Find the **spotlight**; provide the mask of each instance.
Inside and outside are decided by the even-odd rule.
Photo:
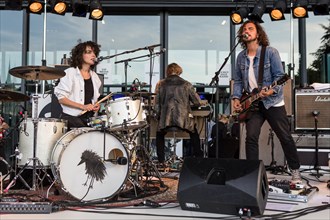
[[[65,15],[65,14],[67,10],[67,3],[65,1],[61,0],[50,0],[51,10],[51,12],[59,15]]]
[[[283,20],[285,19],[284,14],[285,11],[287,7],[287,3],[286,0],[279,0],[275,2],[274,5],[273,9],[271,9],[270,13],[270,17],[272,21]]]
[[[104,15],[102,7],[99,0],[91,0],[90,3],[90,14],[89,19],[100,20],[102,20]]]
[[[247,7],[243,7],[233,12],[232,13],[230,16],[231,20],[233,24],[239,24],[243,23],[243,19],[244,19],[248,16],[249,10],[249,8]]]
[[[248,19],[251,20],[258,21],[256,22],[263,23],[263,20],[261,19],[265,11],[266,7],[266,5],[264,1],[263,0],[259,0],[254,7],[253,12],[248,15]]]
[[[3,9],[8,10],[21,10],[22,8],[22,0],[6,0],[5,3],[5,8]]]
[[[303,18],[308,17],[307,7],[308,5],[308,0],[297,0],[294,4],[292,10],[292,14],[294,18]]]
[[[83,2],[85,1],[81,0],[72,0],[72,7],[73,11],[72,16],[82,17],[86,17],[88,8],[88,5]]]
[[[329,15],[329,8],[330,0],[319,0],[313,7],[313,11],[315,16],[320,15]]]
[[[43,8],[44,6],[43,2],[36,0],[29,0],[28,8],[28,12],[37,14],[41,14],[43,12]]]

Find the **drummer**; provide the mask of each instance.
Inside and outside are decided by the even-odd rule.
[[[99,90],[101,86],[101,82],[97,74],[92,70],[96,64],[96,58],[99,54],[101,46],[91,41],[88,41],[77,44],[71,51],[70,64],[70,68],[65,70],[66,75],[60,79],[59,83],[55,88],[54,93],[57,97],[61,105],[63,110],[60,116],[60,118],[68,121],[68,129],[76,127],[87,127],[87,123],[89,118],[99,111],[100,105],[96,102],[100,95]]]

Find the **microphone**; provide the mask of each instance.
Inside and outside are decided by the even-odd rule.
[[[152,45],[144,47],[144,49],[152,49],[156,47],[161,46],[161,44],[154,44],[156,45]]]
[[[101,56],[94,59],[95,64],[96,63],[102,62],[101,61],[105,58]]]
[[[114,159],[108,159],[104,161],[110,162],[116,164],[122,165],[126,165],[128,161],[126,157],[118,157]]]
[[[243,35],[238,35],[239,38],[247,39],[249,36],[248,34],[241,34]]]
[[[24,116],[23,127],[23,131],[26,132],[27,124],[27,111],[24,111]]]
[[[157,208],[155,207],[160,207],[160,204],[159,203],[146,199],[148,200],[143,201],[143,205],[152,207]]]

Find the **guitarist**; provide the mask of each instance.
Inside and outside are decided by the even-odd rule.
[[[252,104],[253,108],[248,112],[249,117],[245,120],[246,126],[246,138],[245,142],[247,159],[254,160],[259,160],[259,148],[258,143],[262,125],[267,120],[269,124],[279,139],[281,144],[288,164],[291,171],[292,179],[292,183],[301,183],[301,176],[299,170],[300,164],[295,143],[290,133],[290,129],[284,104],[283,91],[282,87],[277,85],[269,89],[265,89],[274,82],[284,76],[284,72],[278,50],[269,46],[269,42],[268,37],[263,28],[257,21],[249,20],[242,25],[238,31],[238,36],[241,36],[239,40],[243,50],[238,54],[236,66],[233,76],[234,83],[232,95],[233,107],[236,112],[244,111],[241,101],[242,91],[251,92],[257,90],[258,99]],[[263,70],[259,75],[260,62],[263,63]],[[262,47],[265,47],[264,56],[262,60]]]
[[[100,109],[100,105],[97,104],[97,100],[100,95],[99,90],[101,86],[101,82],[97,74],[93,71],[93,67],[97,64],[95,60],[100,51],[100,46],[92,41],[88,41],[86,42],[80,43],[74,47],[71,51],[70,65],[71,67],[65,70],[66,75],[60,79],[59,84],[55,87],[54,92],[58,99],[62,107],[63,111],[60,117],[61,118],[68,121],[68,129],[75,127],[87,127],[88,119],[94,115]],[[88,111],[82,115],[79,114],[83,111]]]

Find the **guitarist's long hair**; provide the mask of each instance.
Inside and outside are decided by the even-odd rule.
[[[259,45],[264,46],[269,46],[269,40],[267,35],[263,28],[260,24],[259,22],[252,20],[246,20],[239,29],[237,33],[237,36],[242,36],[242,32],[245,25],[249,23],[253,23],[256,27],[258,36],[258,41]],[[240,44],[243,49],[246,49],[247,47],[247,45],[245,41],[242,41],[242,39],[240,39]]]

